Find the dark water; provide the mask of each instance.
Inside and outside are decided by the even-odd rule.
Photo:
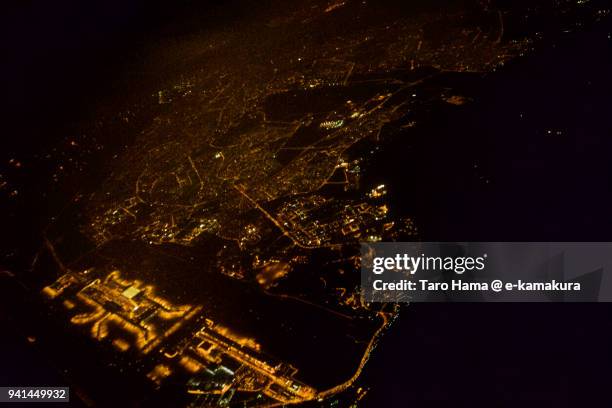
[[[591,304],[570,305],[554,304],[414,304],[404,309],[396,324],[381,341],[362,378],[362,383],[372,387],[364,402],[365,407],[387,406],[392,407],[418,406],[423,407],[457,406],[464,407],[512,407],[539,404],[558,407],[599,406],[597,402],[611,402],[607,387],[610,376],[610,363],[612,356],[609,346],[612,336],[609,320],[611,311],[609,305]]]
[[[424,238],[435,240],[609,240],[611,236],[612,214],[608,211],[612,197],[610,186],[612,171],[609,156],[612,146],[612,125],[608,116],[611,109],[609,72],[612,66],[610,42],[606,29],[562,39],[554,48],[547,48],[535,56],[517,61],[500,72],[493,73],[476,83],[475,103],[457,108],[447,106],[437,110],[414,131],[392,139],[382,154],[376,157],[366,171],[366,178],[388,181],[395,211],[416,216]]]
[[[414,132],[393,141],[371,167],[387,179],[391,195],[397,197],[392,210],[415,216],[424,240],[447,241],[595,241],[612,239],[612,162],[610,158],[612,150],[612,101],[609,97],[612,86],[612,49],[607,26],[578,35],[571,35],[535,54],[483,79],[474,104],[438,114]],[[608,304],[565,305],[561,304],[418,304],[406,306],[397,322],[381,341],[363,376],[363,384],[373,386],[363,405],[394,407],[482,406],[513,407],[534,403],[558,407],[607,405],[612,399],[606,389],[611,373],[612,307]],[[401,171],[395,170],[396,161],[404,163]]]

